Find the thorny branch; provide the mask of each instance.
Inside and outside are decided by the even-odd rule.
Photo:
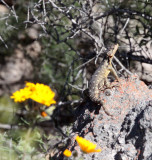
[[[34,19],[34,23],[40,24],[42,28],[45,33],[50,35],[57,43],[65,43],[70,49],[76,53],[76,57],[83,61],[83,64],[77,67],[83,69],[94,59],[96,64],[96,60],[98,60],[98,57],[102,56],[109,46],[113,44],[120,43],[120,53],[121,51],[121,46],[125,46],[128,55],[131,53],[136,52],[142,47],[137,40],[137,37],[130,36],[129,30],[132,29],[132,32],[142,36],[138,30],[139,25],[143,29],[148,29],[145,36],[152,37],[152,32],[150,29],[152,17],[152,13],[146,11],[150,4],[145,2],[146,5],[144,5],[143,10],[135,9],[134,5],[138,6],[140,2],[133,2],[132,6],[126,8],[114,2],[110,7],[109,3],[107,10],[103,9],[100,1],[87,0],[86,2],[80,0],[76,1],[74,0],[68,3],[68,2],[52,0],[45,1],[40,0],[33,8],[37,9],[37,13],[31,9],[31,13]],[[79,88],[80,91],[84,89],[79,87],[73,84],[78,78],[78,76],[73,77],[70,83],[70,76],[74,76],[73,72],[77,70],[73,68],[73,64],[72,63],[67,76],[67,80],[65,83],[64,90],[69,83],[71,87],[76,86],[73,88]],[[115,56],[115,60],[122,70],[126,70],[126,73],[131,74],[131,73]],[[86,44],[88,41],[92,41],[92,46],[89,46],[86,50],[85,45],[81,44],[81,41]],[[39,10],[37,6],[43,6],[43,12],[40,14]],[[69,40],[74,40],[78,41],[74,46]],[[85,57],[81,50],[84,50],[86,56]],[[137,22],[134,26],[133,24],[135,20]],[[135,44],[130,43],[134,40]],[[129,67],[128,62],[127,62],[126,66]],[[135,45],[139,47],[134,48]],[[81,74],[76,74],[79,75],[81,78]],[[92,51],[91,47],[94,49]],[[75,61],[71,62],[74,63]],[[83,80],[86,81],[86,79]]]
[[[125,0],[121,3],[116,1],[112,1],[109,3],[103,1],[93,0],[88,0],[84,1],[80,0],[63,1],[51,0],[40,0],[32,6],[29,5],[27,8],[27,17],[25,21],[26,27],[30,25],[35,23],[40,25],[45,35],[50,37],[51,41],[55,41],[57,44],[62,43],[66,44],[70,50],[76,53],[71,64],[64,87],[65,90],[67,88],[69,92],[69,83],[71,86],[75,86],[75,82],[79,79],[78,76],[82,78],[85,82],[89,80],[85,76],[85,78],[80,74],[73,74],[76,72],[83,73],[83,71],[79,72],[78,69],[85,70],[86,66],[91,66],[93,61],[97,61],[107,51],[109,47],[114,44],[119,43],[120,46],[119,51],[120,55],[118,55],[119,59],[126,59],[132,55],[132,53],[136,53],[140,50],[143,51],[142,47],[149,42],[152,36],[152,32],[151,28],[152,22],[152,11],[150,11],[151,3],[150,1],[142,2],[144,1],[131,1],[129,5],[122,3],[126,1]],[[121,62],[115,57],[116,62],[117,62],[121,69],[119,70],[125,70],[128,74],[132,73],[128,70],[129,64],[128,60],[123,62]],[[14,6],[10,7],[2,0],[3,3],[10,9],[17,21],[18,21],[18,17],[15,11]],[[83,64],[75,67],[75,59],[82,62]],[[121,53],[125,52],[126,57],[122,57]],[[82,88],[76,86],[76,88],[83,89],[84,84],[82,84]],[[88,74],[93,74],[89,71],[89,67],[87,69]],[[4,41],[1,36],[0,39],[4,44]],[[140,39],[138,38],[140,35]]]

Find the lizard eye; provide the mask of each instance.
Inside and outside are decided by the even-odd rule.
[[[108,57],[112,58],[111,57],[113,56],[112,53],[107,53]]]

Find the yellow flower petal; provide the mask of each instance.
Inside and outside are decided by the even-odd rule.
[[[72,153],[70,150],[66,149],[63,153],[66,157],[71,157]]]
[[[77,136],[76,139],[76,140],[80,147],[83,152],[88,153],[97,152],[101,152],[101,149],[96,149],[96,147],[97,145],[92,143],[92,142],[89,141],[81,137]]]
[[[26,100],[30,97],[32,93],[28,88],[23,88],[25,89],[21,89],[18,91],[14,92],[10,98],[13,99],[14,99],[15,102],[22,102]]]
[[[47,106],[51,106],[49,105],[54,104],[56,103],[55,99],[54,101],[55,93],[51,90],[49,86],[42,84],[37,83],[35,86],[35,89],[33,93],[30,98],[35,101],[39,103],[43,104]]]

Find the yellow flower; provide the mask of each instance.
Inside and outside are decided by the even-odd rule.
[[[70,150],[66,149],[63,153],[66,157],[71,157],[72,153]]]
[[[20,89],[19,91],[14,92],[12,96],[10,97],[16,102],[22,102],[28,99],[31,99],[39,103],[43,104],[47,106],[51,106],[49,105],[54,104],[56,103],[55,99],[54,101],[55,93],[51,90],[49,86],[42,84],[36,83],[38,84],[34,84],[30,82],[26,82],[26,85],[24,89]]]
[[[39,103],[43,104],[47,106],[51,106],[49,105],[54,104],[56,103],[55,99],[54,101],[55,93],[51,90],[49,86],[42,84],[37,83],[35,86],[35,89],[30,97],[31,99]]]
[[[92,143],[92,142],[89,141],[81,137],[77,136],[76,139],[76,140],[80,147],[83,152],[88,153],[97,152],[101,152],[101,149],[95,149],[97,145]]]

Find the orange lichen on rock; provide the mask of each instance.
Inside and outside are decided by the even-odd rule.
[[[105,94],[106,90],[106,88],[104,92],[101,91],[100,94],[101,101],[105,102],[104,103],[104,107],[108,110],[109,113],[113,114],[113,116],[119,117],[127,113],[129,108],[131,107],[135,105],[136,105],[142,101],[143,98],[144,102],[146,100],[150,100],[152,96],[152,91],[148,89],[148,87],[141,81],[136,77],[133,75],[126,79],[120,78],[118,84],[119,85],[118,87],[114,87],[110,89],[110,95],[107,95]],[[113,83],[112,84],[113,86]]]

